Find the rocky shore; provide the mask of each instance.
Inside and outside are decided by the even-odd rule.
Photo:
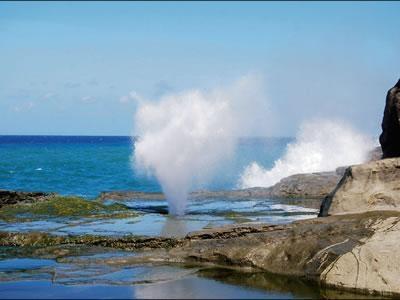
[[[179,239],[172,238],[127,236],[119,238],[89,235],[79,236],[57,236],[44,233],[0,233],[0,246],[17,248],[19,256],[28,256],[52,258],[60,258],[76,253],[78,247],[103,247],[136,251],[138,255],[102,260],[108,264],[129,265],[138,265],[155,262],[188,265],[209,265],[249,269],[255,272],[264,271],[274,274],[298,277],[313,281],[322,286],[369,294],[394,297],[400,296],[400,289],[398,273],[400,261],[398,250],[398,241],[400,237],[400,212],[388,211],[374,211],[361,214],[349,214],[299,221],[286,225],[246,224],[217,228],[190,233],[185,238]]]
[[[380,139],[385,159],[379,159],[378,149],[370,162],[345,168],[340,168],[333,172],[294,175],[284,179],[270,188],[255,188],[233,191],[199,191],[191,194],[192,198],[232,197],[253,199],[274,197],[284,199],[301,198],[304,202],[315,198],[321,205],[318,218],[298,221],[284,225],[273,225],[257,223],[245,223],[203,230],[190,233],[183,238],[124,236],[120,237],[87,235],[65,236],[34,232],[0,232],[0,245],[12,253],[58,258],[72,253],[81,247],[101,247],[137,251],[137,255],[102,260],[110,264],[127,264],[164,263],[190,265],[196,264],[221,266],[233,268],[245,268],[254,272],[262,270],[270,273],[307,279],[321,286],[364,294],[392,297],[400,297],[400,254],[398,250],[400,238],[400,149],[398,145],[400,134],[400,105],[400,81],[387,93],[386,106],[382,126],[383,132]],[[79,211],[70,211],[78,215],[105,216],[115,213],[132,213],[122,204],[111,206],[105,204],[105,200],[161,200],[165,197],[160,193],[146,193],[131,191],[103,192],[90,206],[75,199],[81,205]],[[53,201],[55,194],[10,192],[0,191],[0,207],[4,216],[20,215],[38,207],[35,203],[57,212],[57,202]]]
[[[320,172],[305,174],[297,174],[284,178],[276,184],[270,187],[257,187],[237,190],[219,191],[209,191],[205,190],[192,192],[189,196],[191,199],[214,198],[218,197],[231,198],[251,198],[255,199],[260,198],[289,198],[320,199],[327,195],[337,184],[344,174],[345,168],[341,167],[334,171],[330,172]],[[133,200],[137,199],[144,200],[165,200],[164,193],[157,193],[134,191],[111,191],[109,192],[102,192],[99,196],[99,200]]]

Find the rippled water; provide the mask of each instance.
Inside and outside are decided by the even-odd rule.
[[[126,257],[130,253],[115,252],[84,256],[72,257],[64,259],[60,262],[48,259],[33,259],[29,258],[17,259],[6,259],[0,261],[0,298],[97,298],[175,298],[286,298],[318,297],[318,290],[313,286],[304,287],[302,282],[294,281],[289,285],[263,273],[258,274],[258,286],[252,286],[248,284],[249,280],[240,280],[252,275],[231,270],[207,269],[160,265],[151,265],[135,266],[110,264],[113,258]],[[262,285],[270,285],[269,289],[265,289]],[[300,288],[296,290],[296,286]]]
[[[160,191],[160,187],[155,179],[135,171],[131,157],[134,145],[133,139],[126,137],[89,137],[37,136],[0,136],[0,189],[51,191],[66,194],[81,195],[87,197],[96,197],[101,191],[123,190]],[[234,188],[242,171],[251,161],[255,160],[266,167],[270,167],[277,158],[281,155],[290,139],[286,138],[248,138],[241,140],[232,159],[220,166],[213,179],[204,184],[193,187],[197,189],[201,188],[216,190]]]
[[[167,202],[160,200],[145,200],[123,201],[124,204],[138,212],[138,216],[123,218],[82,218],[78,219],[61,217],[35,221],[12,223],[0,221],[0,231],[16,231],[20,232],[39,231],[60,235],[70,234],[77,235],[85,234],[108,235],[114,236],[132,234],[136,235],[174,237],[184,237],[187,233],[205,228],[216,227],[229,224],[251,222],[261,222],[277,224],[287,223],[297,220],[316,217],[318,210],[314,208],[308,208],[280,203],[276,200],[264,199],[234,199],[213,198],[209,199],[193,200],[188,205],[187,214],[180,217],[174,217],[167,214]]]

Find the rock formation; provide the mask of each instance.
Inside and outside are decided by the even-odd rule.
[[[343,177],[337,186],[323,201],[321,207],[319,216],[323,216],[347,213],[356,213],[379,210],[393,210],[400,211],[400,158],[394,158],[374,161],[364,164],[352,166],[347,169]]]
[[[54,193],[34,192],[9,191],[5,190],[0,190],[0,208],[4,205],[11,205],[21,203],[31,203],[45,200],[50,198],[54,196],[55,195]]]
[[[227,198],[240,198],[244,199],[249,198],[303,198],[307,199],[312,198],[321,199],[332,191],[342,177],[346,168],[340,167],[334,171],[328,172],[317,172],[313,173],[297,174],[286,177],[271,187],[257,187],[238,190],[216,191],[211,191],[203,190],[190,193],[190,198],[194,199],[224,197]],[[99,200],[119,200],[119,201],[140,199],[141,200],[165,200],[165,196],[161,193],[133,191],[112,191],[108,192],[103,192],[98,196]]]
[[[292,197],[315,198],[322,198],[331,192],[340,180],[344,173],[345,168],[339,167],[336,171],[328,172],[321,172],[302,174],[295,174],[282,179],[275,185],[266,189],[265,194],[270,197],[277,197],[281,198]]]
[[[177,263],[193,265],[199,264],[234,267],[283,275],[297,276],[317,282],[323,287],[332,287],[371,294],[400,297],[400,255],[398,249],[400,237],[400,212],[392,211],[379,212],[375,211],[361,214],[349,214],[304,220],[285,225],[251,224],[232,225],[220,228],[207,229],[189,234],[184,238],[143,237],[127,236],[116,237],[108,236],[59,236],[42,233],[20,233],[0,232],[0,246],[17,247],[20,254],[31,255],[40,255],[47,258],[52,257],[60,259],[62,255],[70,254],[84,246],[109,247],[140,252],[133,256],[122,256],[110,259],[104,258],[102,262],[112,265],[142,265],[148,263]]]
[[[379,138],[380,142],[383,152],[383,158],[400,157],[400,79],[394,87],[389,90],[387,94],[383,120],[382,123],[382,133]]]

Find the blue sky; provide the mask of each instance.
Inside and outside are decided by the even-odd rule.
[[[293,135],[300,122],[311,117],[341,118],[350,121],[358,128],[374,135],[378,135],[384,104],[385,92],[400,78],[400,42],[398,38],[400,2],[146,2],[0,2],[0,11],[0,134],[72,134],[95,135],[129,135],[132,131],[135,103],[127,97],[132,90],[148,98],[157,99],[161,94],[192,88],[208,88],[228,83],[247,73],[256,72],[264,78],[270,104],[278,120],[272,135]]]

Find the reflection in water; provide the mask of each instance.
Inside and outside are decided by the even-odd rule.
[[[245,299],[250,299],[280,298],[287,299],[289,295],[276,294],[265,291],[259,291],[238,286],[224,284],[211,280],[192,276],[179,280],[155,284],[139,285],[135,286],[133,298],[146,299],[150,298],[161,299],[171,298],[180,299],[236,299],[240,298]]]
[[[188,233],[187,224],[186,226],[187,220],[183,219],[179,217],[170,216],[165,219],[165,221],[161,230],[161,234],[159,235],[166,237],[183,237]]]
[[[318,284],[308,280],[297,278],[299,277],[284,276],[262,272],[254,273],[221,268],[208,268],[198,271],[197,275],[202,277],[209,278],[228,284],[260,290],[267,291],[271,298],[282,298],[319,299],[323,298],[330,299],[381,299],[381,296],[365,295],[344,291],[340,291],[329,288],[321,288]]]
[[[308,281],[298,279],[293,277],[273,275],[263,272],[254,273],[235,271],[237,270],[218,268],[211,268],[207,269],[204,269],[198,272],[199,276],[210,278],[226,283],[265,290],[279,294],[283,293],[302,298],[319,298],[320,295],[318,286]]]
[[[125,260],[118,260],[122,257],[126,258],[129,254],[125,252],[99,252],[90,254],[84,253],[55,260],[47,259],[16,258],[12,259],[0,259],[0,299],[9,298],[102,298],[236,298],[281,298],[285,299],[300,298],[366,298],[366,296],[326,289],[322,289],[317,285],[310,282],[291,277],[273,275],[260,272],[254,273],[221,268],[211,268],[201,269],[190,267],[181,267],[166,265],[135,265]]]

